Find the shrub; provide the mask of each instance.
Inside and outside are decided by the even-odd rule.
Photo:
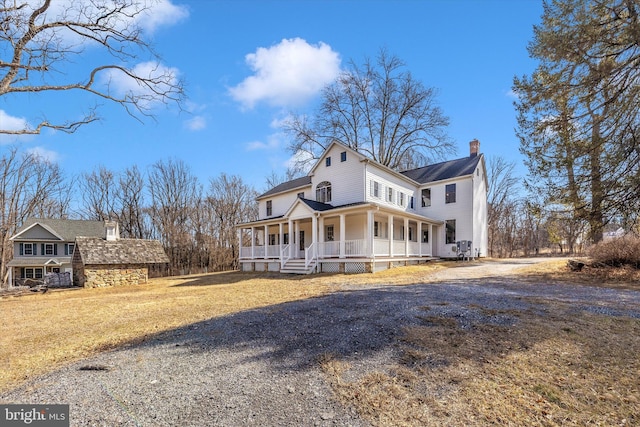
[[[640,238],[633,236],[625,236],[625,237],[604,241],[597,244],[590,248],[589,255],[592,260],[595,264],[601,264],[619,267],[620,266],[629,265],[640,269]]]

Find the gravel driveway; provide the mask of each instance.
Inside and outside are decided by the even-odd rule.
[[[501,310],[525,310],[549,300],[570,302],[572,310],[586,310],[613,316],[631,316],[640,319],[640,292],[564,285],[521,283],[509,275],[510,270],[540,259],[484,263],[478,262],[440,272],[434,276],[433,283],[408,286],[346,286],[330,295],[248,311],[195,324],[159,335],[141,344],[104,353],[36,379],[0,397],[1,403],[70,404],[71,426],[116,426],[369,426],[352,408],[346,408],[335,401],[319,367],[318,358],[327,354],[349,362],[355,375],[372,369],[384,369],[396,356],[396,341],[405,326],[416,324],[423,306],[439,309],[441,315],[455,317],[463,328],[468,322],[509,323],[517,321],[507,315],[487,317],[485,308]]]

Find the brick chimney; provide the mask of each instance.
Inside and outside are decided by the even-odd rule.
[[[474,157],[478,156],[479,153],[480,143],[477,139],[474,139],[469,143],[470,147],[470,157]]]

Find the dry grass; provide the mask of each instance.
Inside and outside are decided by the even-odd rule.
[[[546,316],[525,312],[508,314],[518,316],[519,322],[513,327],[482,325],[463,331],[452,319],[424,316],[422,325],[405,330],[400,346],[403,356],[386,372],[371,372],[357,380],[348,380],[349,365],[326,354],[320,362],[338,397],[376,425],[629,425],[640,424],[640,392],[637,380],[640,367],[640,321],[572,313],[564,305],[548,305]],[[0,338],[0,393],[32,377],[103,350],[141,341],[154,334],[203,320],[260,307],[322,295],[334,290],[336,285],[368,283],[408,284],[427,281],[432,273],[452,264],[432,264],[394,269],[374,274],[347,275],[286,276],[277,274],[221,273],[186,277],[154,279],[147,286],[61,291],[5,297],[0,300],[2,334]],[[637,271],[620,272],[586,269],[579,273],[568,271],[565,260],[519,269],[518,274],[530,279],[640,289]]]
[[[424,325],[406,329],[401,345],[402,356],[395,366],[384,372],[371,372],[358,380],[345,381],[349,365],[327,356],[320,362],[340,400],[353,406],[376,426],[477,426],[494,425],[569,426],[604,425],[609,426],[638,425],[640,421],[640,387],[637,380],[640,369],[640,321],[629,319],[613,319],[592,315],[569,315],[565,307],[553,306],[545,317],[522,312],[519,325],[510,328],[488,325],[478,325],[471,330],[461,330],[452,319],[425,319]]]

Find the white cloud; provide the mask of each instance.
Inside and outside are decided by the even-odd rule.
[[[244,60],[255,73],[236,86],[229,89],[231,96],[246,108],[253,108],[257,102],[263,101],[275,106],[289,106],[300,105],[315,95],[326,85],[333,81],[338,75],[340,71],[340,58],[338,53],[332,50],[330,46],[322,42],[316,45],[312,45],[299,38],[293,39],[283,39],[279,44],[266,48],[258,48],[255,53],[247,54]]]
[[[185,6],[173,4],[170,0],[161,0],[150,4],[149,8],[138,18],[138,23],[147,33],[154,33],[159,27],[175,25],[189,16],[189,10]]]
[[[44,147],[37,146],[26,150],[27,153],[42,160],[47,161],[51,163],[56,163],[60,159],[60,155],[57,152],[43,148]]]
[[[19,131],[31,128],[28,122],[25,118],[8,115],[5,110],[0,110],[0,128],[9,131]],[[24,135],[2,134],[0,132],[0,144],[5,144],[14,143],[18,141],[22,141],[33,138],[33,135]]]
[[[205,129],[207,125],[207,122],[204,116],[195,116],[194,117],[184,122],[185,127],[189,130],[193,131],[197,131]]]
[[[246,145],[247,151],[263,150],[267,150],[271,151],[276,150],[280,148],[282,144],[282,134],[278,133],[275,133],[268,136],[266,142],[262,141],[254,141],[250,142]]]

